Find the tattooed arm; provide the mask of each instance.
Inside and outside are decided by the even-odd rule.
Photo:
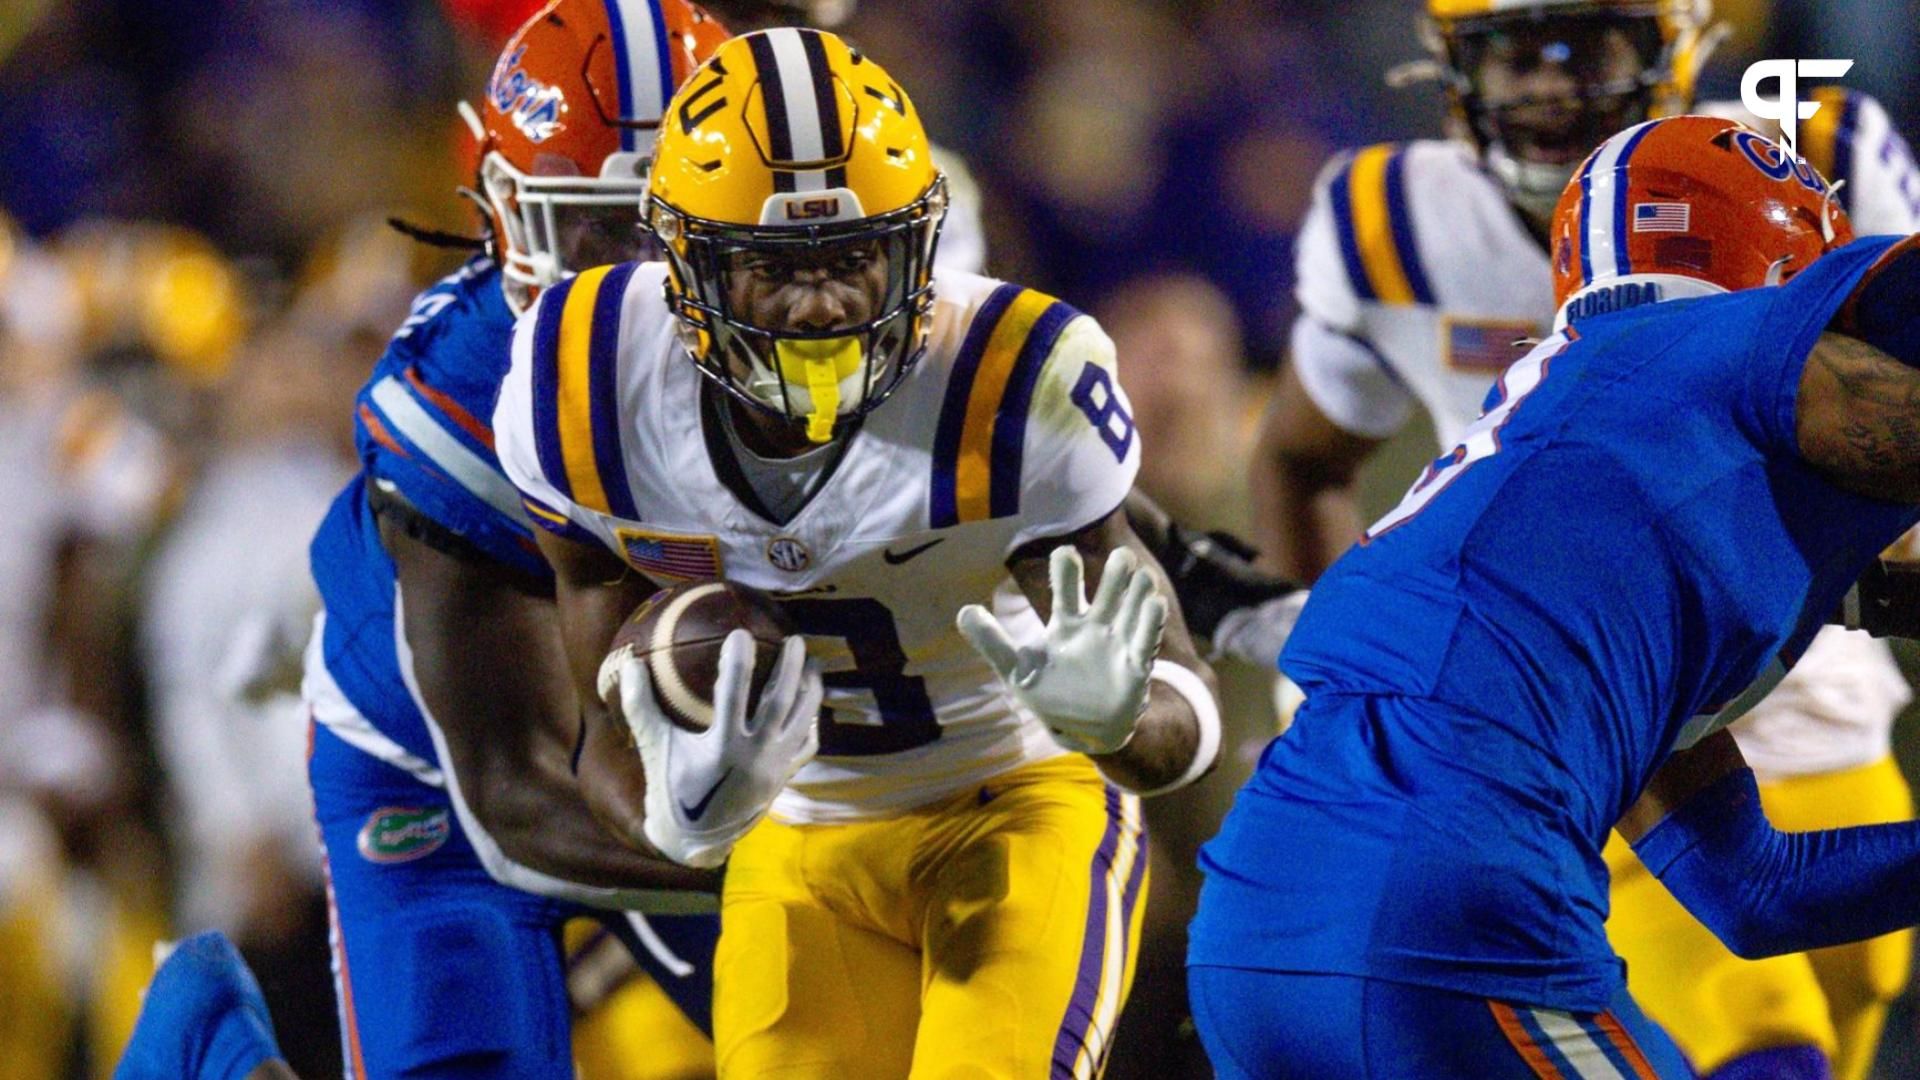
[[[1797,401],[1797,437],[1802,456],[1839,486],[1862,495],[1901,502],[1920,503],[1920,372],[1861,340],[1829,331],[1820,336],[1802,372]]]

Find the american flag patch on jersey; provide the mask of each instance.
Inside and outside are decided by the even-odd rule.
[[[1637,233],[1644,232],[1687,232],[1690,228],[1690,204],[1684,203],[1636,203],[1633,208],[1633,231]]]
[[[710,536],[686,536],[652,532],[621,527],[616,534],[629,564],[642,573],[655,579],[698,580],[714,579],[720,577],[720,562],[717,538]]]
[[[1479,372],[1500,373],[1527,352],[1515,343],[1535,335],[1539,331],[1534,323],[1526,320],[1457,320],[1449,318],[1445,321],[1442,337],[1445,363],[1450,369]]]

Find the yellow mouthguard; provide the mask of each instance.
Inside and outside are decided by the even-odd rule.
[[[808,390],[812,407],[807,417],[807,438],[814,443],[829,442],[840,404],[839,384],[858,371],[862,358],[859,339],[852,337],[825,339],[779,339],[774,343],[780,378],[790,383],[804,384]]]

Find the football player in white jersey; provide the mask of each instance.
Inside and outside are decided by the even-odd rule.
[[[1378,145],[1341,155],[1322,174],[1299,242],[1298,297],[1303,310],[1292,331],[1290,362],[1266,419],[1253,469],[1257,538],[1279,571],[1309,581],[1360,533],[1354,485],[1357,468],[1421,406],[1429,414],[1444,452],[1475,417],[1492,381],[1521,351],[1514,342],[1547,334],[1554,307],[1545,231],[1554,201],[1582,158],[1607,135],[1650,116],[1689,111],[1695,72],[1715,39],[1703,2],[1659,0],[1428,0],[1430,61],[1423,67],[1448,87],[1455,139]],[[1888,1002],[1905,982],[1910,944],[1905,934],[1818,954],[1751,963],[1736,960],[1684,913],[1617,841],[1608,851],[1615,878],[1610,935],[1627,962],[1632,992],[1673,1035],[1701,1072],[1760,1068],[1767,1075],[1814,1075],[1832,1062],[1837,1076],[1859,1080],[1870,1064]],[[1908,692],[1885,647],[1861,634],[1829,628],[1776,692],[1733,728],[1762,778],[1770,815],[1799,829],[1910,817],[1910,797],[1890,756],[1889,729]],[[1822,109],[1800,125],[1800,149],[1824,175],[1846,182],[1839,194],[1861,235],[1920,230],[1920,174],[1877,101],[1837,87],[1815,91]],[[1616,208],[1623,230],[1671,232],[1674,246],[1693,244],[1684,202]],[[1731,115],[1738,106],[1706,104],[1699,110]]]
[[[581,784],[600,814],[633,843],[707,865],[729,854],[716,975],[715,1034],[722,1076],[1095,1075],[1130,982],[1146,872],[1137,795],[1191,782],[1218,754],[1218,713],[1209,678],[1153,565],[1118,513],[1141,453],[1106,337],[1092,320],[1035,291],[931,267],[946,193],[911,99],[881,67],[823,31],[783,28],[732,39],[674,98],[656,150],[648,217],[670,260],[596,269],[548,291],[522,321],[494,419],[501,460],[543,533],[584,718]],[[714,724],[701,736],[666,726],[639,664],[603,656],[618,624],[658,583],[717,576],[776,592],[800,629],[748,723],[740,639],[722,658]],[[1009,573],[1046,619],[1045,631],[1018,649],[982,604]],[[822,692],[816,759],[807,734]]]

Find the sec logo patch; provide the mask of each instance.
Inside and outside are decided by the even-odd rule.
[[[811,555],[807,548],[799,541],[791,537],[776,537],[768,543],[766,551],[769,560],[776,568],[789,572],[802,572],[811,565]]]
[[[442,846],[450,834],[450,821],[447,808],[382,807],[372,813],[357,835],[357,849],[364,859],[377,864],[392,864],[423,858]]]

